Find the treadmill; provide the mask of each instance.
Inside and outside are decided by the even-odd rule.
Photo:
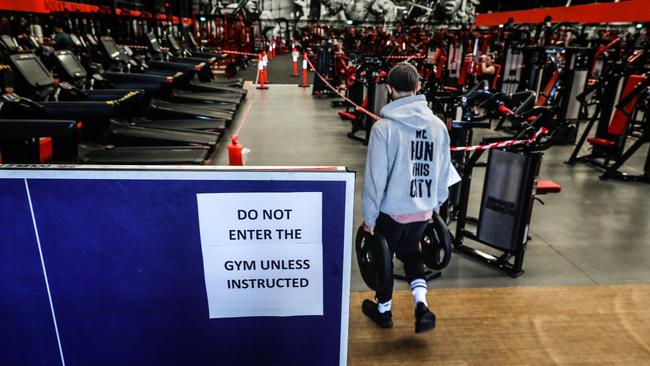
[[[207,52],[197,52],[191,51],[187,49],[177,40],[173,34],[169,33],[167,37],[169,44],[174,51],[183,58],[191,57],[199,59],[205,58],[210,59],[214,57],[222,59],[226,57],[223,55],[210,52],[206,53]],[[240,80],[238,78],[238,83]]]
[[[220,59],[225,58],[225,56],[217,53],[212,52],[190,51],[179,42],[173,34],[167,33],[166,37],[170,47],[176,55],[187,58],[204,59]]]
[[[113,164],[203,164],[207,159],[210,151],[205,147],[178,147],[162,149],[158,148],[134,147],[106,147],[99,145],[83,145],[77,144],[79,132],[76,121],[71,120],[15,119],[0,119],[0,152],[4,163],[15,164],[64,163]],[[52,161],[41,161],[40,140],[44,137],[50,138],[52,145]]]
[[[196,71],[193,65],[184,63],[173,63],[172,70],[178,71],[175,75],[175,86],[188,90],[180,90],[173,88],[170,94],[167,96],[169,100],[179,102],[239,104],[246,93],[245,89],[227,87],[223,87],[216,85],[199,90],[196,89],[205,83],[196,82],[193,76]],[[131,58],[126,49],[118,46],[111,36],[100,37],[100,45],[104,53],[112,63],[120,65],[127,65],[128,69],[140,66],[137,62]],[[143,69],[146,74],[151,73],[167,75],[171,70]]]
[[[152,115],[165,115],[167,111],[163,110],[156,111],[156,106],[151,106],[147,100],[142,100],[141,103],[147,103],[147,108],[140,108],[140,110],[147,110],[143,117],[131,119],[137,124],[146,127],[168,128],[216,131],[223,135],[226,125],[226,121],[233,118],[231,114],[224,114],[224,119],[203,119],[199,118],[189,119],[156,119],[152,120],[148,118]],[[77,88],[85,89],[87,83],[88,73],[75,54],[68,50],[60,50],[53,53],[54,62],[58,71],[59,79],[70,83]],[[102,89],[92,89],[95,93],[111,86],[108,82],[102,79],[101,75],[93,75],[91,80],[95,81],[91,84]],[[111,91],[110,88],[104,91]]]
[[[153,53],[154,57],[156,57],[161,60],[165,60],[169,59],[175,62],[195,63],[197,61],[202,61],[203,58],[196,59],[183,57],[181,56],[178,57],[169,52],[164,52],[157,38],[154,34],[150,32],[146,35],[149,46],[149,50]],[[212,78],[213,74],[211,69],[209,75],[209,80],[202,79],[201,81],[219,85],[228,86],[239,88],[242,88],[243,84],[243,79],[219,80]]]
[[[53,119],[73,119],[84,122],[84,133],[91,140],[126,146],[145,145],[149,146],[162,145],[194,145],[198,144],[213,148],[217,144],[221,137],[220,133],[177,129],[150,128],[136,125],[117,119],[121,113],[120,105],[129,103],[131,98],[136,98],[139,93],[127,93],[119,99],[101,100],[101,98],[89,100],[21,103],[20,96],[15,101],[5,96],[5,105],[9,102],[5,114],[12,118]],[[16,92],[48,100],[53,89],[54,81],[51,73],[47,70],[38,57],[33,54],[16,54],[8,57],[15,71],[15,83],[14,88]],[[96,94],[92,91],[86,91],[85,94]],[[55,98],[59,90],[54,94]]]
[[[194,93],[186,91],[176,90],[174,87],[182,73],[178,73],[172,76],[149,74],[114,72],[104,72],[102,75],[117,87],[124,88],[142,88],[153,97],[151,104],[157,112],[161,110],[170,117],[177,118],[179,113],[185,115],[194,115],[206,118],[219,118],[231,120],[238,108],[239,100],[226,97]]]
[[[116,87],[123,89],[143,89],[151,96],[151,104],[156,112],[161,112],[169,118],[193,118],[193,116],[200,118],[228,119],[227,124],[229,124],[236,110],[239,99],[225,98],[215,98],[223,103],[205,103],[206,99],[199,99],[197,103],[180,103],[178,102],[196,101],[196,94],[193,99],[187,98],[188,94],[184,94],[173,89],[181,72],[173,75],[163,75],[117,72],[105,72],[101,75]],[[102,52],[113,63],[123,64],[133,61],[120,51],[114,41],[109,37],[98,45]],[[207,102],[215,101],[213,95]]]

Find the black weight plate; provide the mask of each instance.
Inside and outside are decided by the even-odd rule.
[[[362,278],[368,287],[376,291],[383,289],[392,279],[392,260],[386,240],[379,234],[371,235],[364,230],[361,226],[357,232],[355,247],[356,255]]]
[[[451,237],[448,228],[438,214],[434,213],[432,222],[428,224],[425,230],[420,244],[424,262],[426,266],[435,271],[439,271],[447,267],[450,261],[452,252]]]

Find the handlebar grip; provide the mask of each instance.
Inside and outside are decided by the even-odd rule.
[[[498,106],[498,111],[502,114],[506,116],[514,114],[514,112],[510,109],[504,105],[502,104]]]

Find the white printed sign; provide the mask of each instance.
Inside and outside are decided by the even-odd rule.
[[[200,233],[210,318],[230,318],[235,317],[323,315],[322,221],[322,192],[296,192],[292,193],[215,193],[197,194]]]

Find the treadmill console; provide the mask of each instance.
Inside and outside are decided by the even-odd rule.
[[[125,65],[137,66],[136,62],[132,60],[129,54],[130,49],[128,50],[123,47],[118,46],[114,39],[109,36],[104,36],[100,38],[100,41],[105,53],[106,53],[111,61],[121,63]]]
[[[67,50],[55,51],[55,55],[59,62],[61,67],[71,78],[78,79],[83,79],[87,77],[87,73],[81,64],[76,56],[71,52]]]
[[[10,56],[10,59],[16,69],[20,75],[31,87],[36,88],[46,87],[52,85],[54,82],[53,76],[36,55],[32,54],[16,54]]]
[[[14,38],[8,35],[0,35],[0,42],[5,48],[11,52],[15,52],[18,48],[18,44]]]
[[[83,45],[79,37],[75,34],[69,34],[71,40],[76,47],[82,47]]]
[[[147,35],[152,51],[156,53],[161,53],[162,51],[159,43],[157,38],[156,37],[153,33],[148,33]]]
[[[41,45],[41,43],[39,39],[37,37],[30,35],[28,38],[29,41],[34,49],[39,49]]]
[[[171,47],[172,48],[177,51],[181,51],[181,49],[180,45],[174,36],[170,34],[168,34],[167,38],[169,43]]]
[[[87,35],[86,33],[86,37],[89,42],[92,46],[97,46],[98,44],[98,42],[96,38],[93,34],[88,33]]]
[[[112,37],[105,36],[100,38],[100,41],[106,53],[111,60],[118,62],[123,61],[122,58],[121,53],[117,45]]]

